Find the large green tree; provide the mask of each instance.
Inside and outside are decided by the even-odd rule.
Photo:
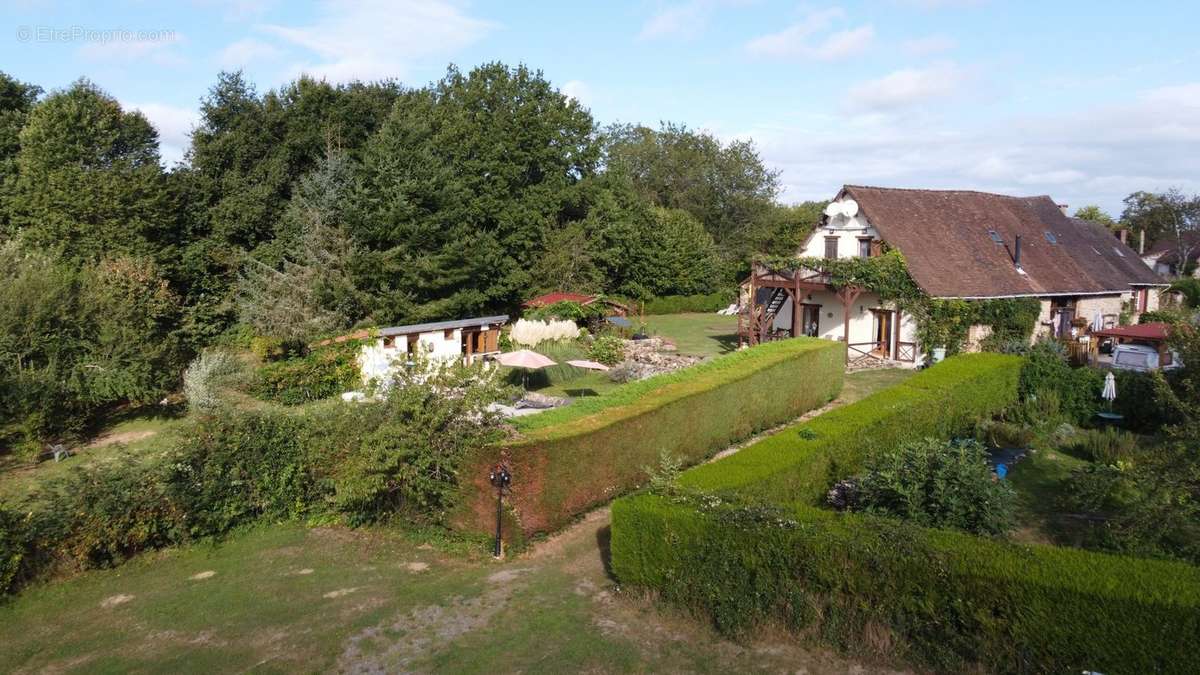
[[[10,214],[11,202],[16,187],[17,173],[16,157],[20,147],[19,134],[43,90],[34,84],[21,82],[0,71],[0,238],[11,236]]]
[[[575,217],[573,193],[578,182],[594,173],[600,154],[591,114],[553,87],[538,71],[492,63],[464,73],[452,67],[444,78],[426,89],[402,97],[366,151],[364,202],[368,210],[354,233],[370,250],[369,272],[360,285],[377,297],[376,318],[382,321],[465,316],[493,307],[513,306],[528,294],[534,281],[531,272],[542,253],[548,234]]]
[[[615,125],[605,131],[605,158],[607,170],[628,177],[645,200],[656,206],[687,211],[703,224],[729,261],[742,260],[755,248],[755,228],[771,209],[780,190],[778,173],[765,166],[752,142],[740,140],[724,143],[708,132],[695,131],[681,125],[665,123],[658,130],[636,125]]]
[[[146,256],[158,254],[156,242],[171,230],[172,219],[164,177],[159,161],[157,132],[139,111],[124,111],[116,100],[86,80],[79,80],[68,88],[51,94],[31,110],[20,134],[16,162],[18,175],[11,203],[13,226],[34,246],[61,251],[67,258],[95,261],[107,253],[122,252]]]

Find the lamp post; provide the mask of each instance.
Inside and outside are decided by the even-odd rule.
[[[501,558],[502,548],[502,499],[504,492],[509,486],[511,482],[511,475],[504,465],[498,464],[492,470],[489,477],[491,484],[497,488],[496,531],[494,550],[494,557]]]

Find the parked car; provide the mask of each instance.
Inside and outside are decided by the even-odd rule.
[[[1160,369],[1160,359],[1159,352],[1154,347],[1138,344],[1118,344],[1113,348],[1112,357],[1112,367],[1122,369],[1140,371]],[[1172,351],[1170,360],[1166,365],[1162,365],[1162,369],[1174,369],[1182,366],[1177,354]]]

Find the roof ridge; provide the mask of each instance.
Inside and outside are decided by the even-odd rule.
[[[980,190],[964,189],[918,188],[892,187],[852,184],[844,184],[842,189],[855,188],[878,190],[911,192],[932,193],[951,193],[984,195],[1012,199],[1036,199],[1045,198],[1055,201],[1050,194],[1030,195],[1012,195],[994,192],[989,192]]]

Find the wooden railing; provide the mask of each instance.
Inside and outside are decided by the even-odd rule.
[[[917,357],[917,347],[915,342],[909,342],[899,341],[897,344],[897,351],[896,360],[910,362],[915,362]]]
[[[848,343],[847,346],[848,355],[851,360],[857,358],[870,356],[875,357],[880,357],[882,352],[886,354],[879,342],[871,341],[873,342],[853,343]]]

